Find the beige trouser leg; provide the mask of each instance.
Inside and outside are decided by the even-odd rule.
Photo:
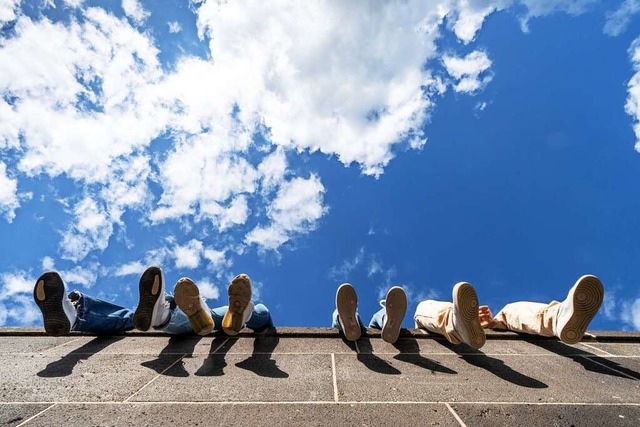
[[[504,329],[519,332],[544,336],[557,336],[556,329],[557,317],[560,306],[559,301],[553,301],[549,304],[529,302],[519,302],[508,304],[495,316],[490,326],[491,329]]]
[[[419,302],[414,317],[416,327],[425,329],[430,332],[442,335],[450,342],[454,344],[459,344],[463,341],[461,337],[455,330],[453,322],[453,303],[430,300]]]

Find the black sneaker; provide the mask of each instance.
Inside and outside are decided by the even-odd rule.
[[[34,289],[34,300],[42,312],[45,331],[48,335],[57,336],[65,335],[69,333],[76,319],[76,312],[75,308],[67,296],[64,284],[59,274],[53,271],[45,273],[37,279]]]

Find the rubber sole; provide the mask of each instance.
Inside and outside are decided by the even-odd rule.
[[[247,275],[241,274],[234,278],[228,288],[229,306],[227,312],[223,318],[222,324],[222,328],[225,333],[229,335],[237,335],[244,325],[244,314],[245,310],[251,301],[252,293],[251,281]]]
[[[394,344],[399,336],[402,324],[407,308],[407,299],[405,291],[400,287],[393,287],[388,292],[385,300],[386,320],[381,332],[382,339],[386,342]]]
[[[584,334],[589,324],[597,313],[603,301],[604,295],[604,289],[602,283],[597,277],[590,275],[585,275],[580,278],[568,293],[567,298],[571,303],[572,312],[569,318],[564,325],[560,328],[559,335],[560,340],[566,343],[571,344],[579,342]]]
[[[456,326],[459,330],[456,331],[462,336],[464,342],[471,347],[475,349],[481,348],[486,342],[486,336],[484,330],[480,324],[478,316],[478,298],[473,286],[465,282],[460,282],[454,286],[452,294],[454,307],[454,315],[457,321]]]
[[[357,318],[357,295],[355,290],[351,284],[342,284],[338,289],[336,295],[336,306],[339,318],[343,328],[343,333],[348,341],[355,341],[359,339],[361,335],[361,328]]]
[[[196,284],[191,280],[187,278],[182,278],[176,283],[174,291],[174,299],[177,305],[188,317],[191,325],[195,333],[199,335],[207,335],[213,331],[214,327],[214,322],[208,307],[204,306],[200,296],[199,290]]]
[[[34,299],[42,313],[43,317],[44,327],[47,334],[53,336],[61,336],[69,333],[72,325],[64,311],[62,301],[66,294],[64,284],[58,273],[54,272],[48,272],[39,277],[34,288]]]
[[[160,297],[164,298],[164,287],[162,281],[162,273],[160,267],[149,267],[142,275],[139,284],[139,302],[133,317],[133,322],[134,328],[143,331],[147,331],[151,329],[155,305]]]

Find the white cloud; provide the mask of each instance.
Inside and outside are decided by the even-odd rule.
[[[87,289],[92,287],[96,283],[98,276],[98,264],[93,263],[88,267],[76,266],[70,269],[58,271],[66,285],[79,285]]]
[[[325,190],[320,180],[315,174],[308,179],[296,178],[283,184],[280,188],[275,198],[267,210],[267,215],[271,221],[268,226],[259,226],[253,229],[246,237],[246,243],[251,244],[256,244],[262,248],[275,250],[284,243],[290,240],[294,233],[306,233],[314,229],[318,220],[324,215],[326,209],[323,205],[323,194]]]
[[[0,274],[0,300],[23,293],[32,293],[35,281],[35,278],[32,278],[28,272],[21,270]]]
[[[175,34],[183,30],[180,24],[176,21],[170,21],[172,22],[168,22],[167,24],[169,28],[169,33]]]
[[[340,266],[333,266],[330,270],[328,274],[332,280],[341,281],[346,281],[351,273],[363,263],[365,256],[365,248],[361,247],[358,251],[354,258],[350,259],[345,259]]]
[[[62,234],[61,248],[63,257],[76,262],[82,260],[91,251],[95,249],[104,250],[108,245],[109,239],[113,233],[113,223],[111,222],[107,213],[97,202],[90,197],[84,197],[80,202],[75,205],[73,212],[75,220]]]
[[[603,30],[604,33],[611,36],[617,36],[623,33],[627,28],[632,18],[640,12],[640,0],[626,0],[620,4],[618,8],[613,11],[608,12],[606,16],[606,21]]]
[[[459,57],[447,55],[443,56],[443,63],[447,71],[457,82],[453,89],[457,92],[473,93],[485,87],[492,80],[492,75],[486,72],[490,67],[492,63],[485,52],[476,50],[463,57]]]
[[[176,267],[179,268],[195,269],[199,266],[204,247],[202,242],[195,239],[192,239],[184,245],[176,245],[173,252]]]
[[[561,12],[574,16],[576,16],[586,12],[591,7],[597,4],[601,0],[519,0],[527,9],[527,14],[522,18],[521,23],[522,31],[529,32],[528,24],[530,19],[534,17],[540,17]]]
[[[143,273],[146,267],[139,261],[133,261],[120,265],[115,269],[114,276],[119,277],[133,275],[139,276]]]
[[[147,11],[138,0],[122,0],[122,7],[126,15],[132,19],[136,24],[141,24],[150,16],[150,12]]]
[[[77,8],[83,5],[84,1],[85,0],[63,0],[64,5],[70,8]]]
[[[636,330],[640,330],[640,298],[630,301],[626,301],[622,303],[621,319],[627,324],[631,326]]]
[[[52,257],[46,256],[42,258],[42,270],[47,271],[51,271],[55,269],[55,265],[54,260]]]
[[[4,214],[7,221],[11,223],[16,216],[15,211],[20,207],[20,203],[17,191],[17,179],[13,179],[8,176],[6,166],[1,160],[0,163],[0,214]]]
[[[0,0],[0,26],[5,23],[14,20],[17,16],[16,11],[18,7],[22,0]]]
[[[209,281],[205,279],[200,279],[197,283],[198,288],[200,293],[203,298],[210,300],[215,300],[219,299],[220,293],[219,288]]]
[[[634,130],[636,137],[635,149],[640,152],[640,36],[631,45],[629,49],[631,60],[635,73],[628,83],[628,93],[625,110],[628,114],[634,118]]]

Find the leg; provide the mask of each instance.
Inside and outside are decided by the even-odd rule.
[[[473,348],[478,349],[482,347],[487,340],[478,317],[478,299],[474,289],[469,283],[461,282],[454,286],[452,293],[453,303],[428,300],[419,303],[414,317],[417,327],[426,329],[430,332],[443,335],[450,343],[457,344],[463,342]]]
[[[189,317],[179,308],[177,306],[173,296],[166,295],[165,300],[168,306],[169,315],[167,321],[163,324],[154,327],[155,330],[172,335],[184,335],[193,333],[193,329],[191,325]]]
[[[581,277],[569,291],[565,300],[561,302],[553,301],[547,304],[528,302],[520,302],[509,304],[502,309],[495,317],[489,327],[497,329],[506,329],[518,332],[546,336],[556,336],[564,342],[572,344],[580,341],[590,322],[597,313],[602,303],[604,292],[602,284],[596,276],[586,275]]]
[[[431,333],[442,335],[453,344],[459,344],[463,341],[460,336],[456,331],[453,324],[453,303],[431,300],[425,300],[418,304],[414,317],[415,323],[417,328],[425,329]]]
[[[108,334],[122,332],[133,329],[133,312],[130,310],[112,303],[83,294],[77,291],[70,292],[69,297],[76,307],[77,319],[71,330],[82,332],[101,334]]]
[[[246,324],[247,327],[251,329],[255,332],[261,332],[265,330],[270,327],[273,327],[272,319],[269,311],[265,305],[261,304],[256,304],[250,317]]]
[[[509,330],[521,333],[533,334],[550,337],[554,335],[554,325],[557,315],[560,303],[556,301],[547,304],[523,301],[508,304],[496,315],[490,325],[490,328],[495,329]]]
[[[386,310],[384,306],[383,307],[383,308],[376,312],[372,317],[369,323],[369,328],[378,329],[382,329],[384,323]]]

